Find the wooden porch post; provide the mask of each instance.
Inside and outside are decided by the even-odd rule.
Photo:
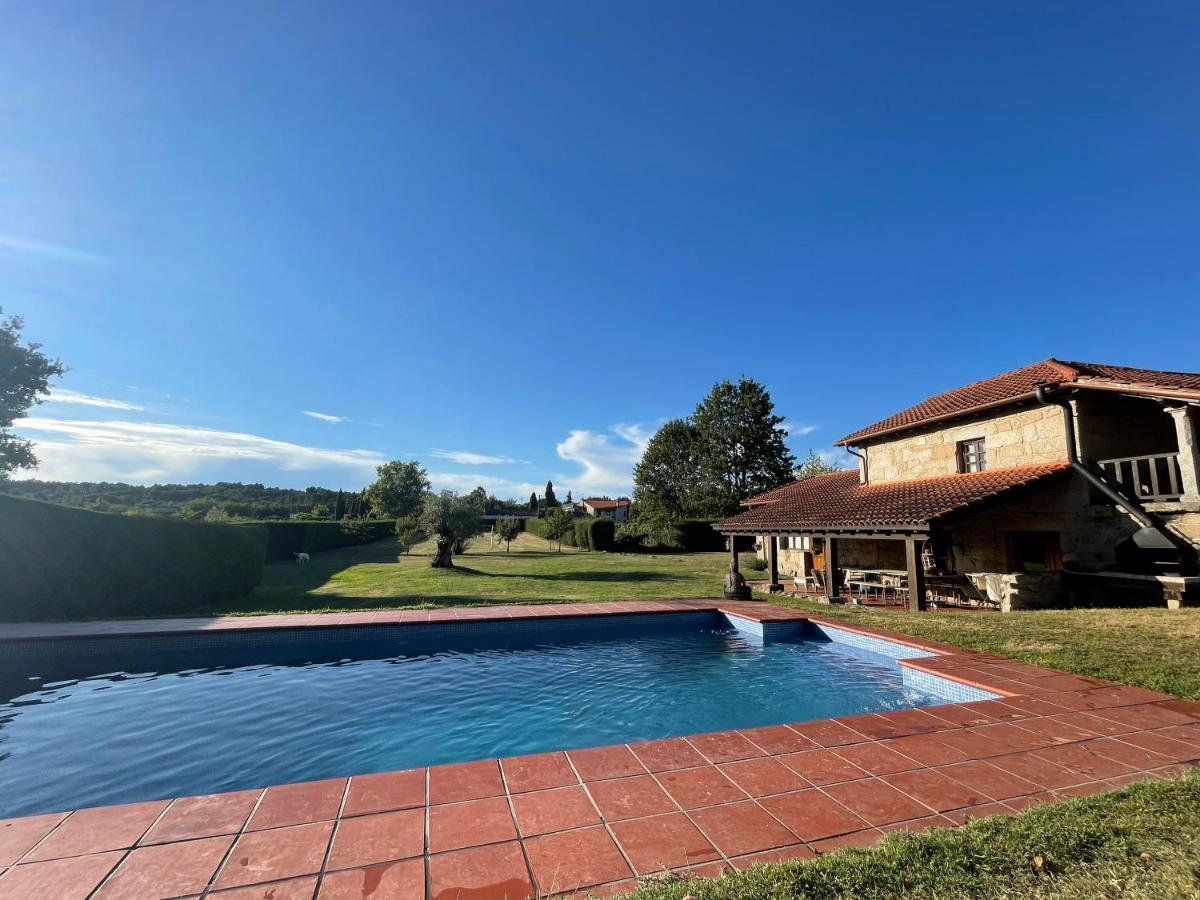
[[[769,573],[770,580],[768,590],[774,593],[779,586],[779,569],[778,565],[779,543],[779,538],[775,535],[769,535],[768,553]]]
[[[927,608],[926,599],[926,592],[925,575],[920,556],[921,539],[906,538],[905,542],[908,594],[906,609],[910,611],[923,611]]]
[[[837,556],[837,539],[830,537],[826,537],[825,541],[823,578],[825,585],[827,599],[832,601],[839,596],[839,587],[838,583],[839,571]]]

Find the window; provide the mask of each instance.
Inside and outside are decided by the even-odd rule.
[[[957,447],[958,471],[962,473],[980,472],[985,470],[986,466],[985,451],[985,438],[977,438],[958,442]]]
[[[781,543],[782,549],[795,550],[806,550],[810,549],[809,543],[810,539],[806,536],[796,536],[792,535],[781,539]]]
[[[1012,571],[1023,573],[1034,573],[1055,571],[1061,568],[1061,547],[1059,532],[1028,531],[1030,532],[1013,532],[1009,534],[1010,563]]]

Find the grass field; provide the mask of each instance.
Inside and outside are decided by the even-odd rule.
[[[310,564],[281,563],[268,565],[261,585],[229,612],[272,612],[345,610],[515,603],[706,598],[720,596],[728,560],[725,554],[641,554],[591,553],[564,546],[561,552],[533,535],[523,534],[507,552],[501,542],[489,548],[487,536],[478,538],[465,554],[455,557],[455,570],[430,568],[431,545],[418,545],[409,555],[399,555],[394,541],[386,541],[314,555]]]

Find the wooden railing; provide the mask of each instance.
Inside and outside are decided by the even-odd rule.
[[[1177,453],[1159,454],[1101,460],[1097,462],[1105,477],[1115,488],[1135,498],[1147,501],[1165,501],[1179,499],[1182,495],[1180,475]]]

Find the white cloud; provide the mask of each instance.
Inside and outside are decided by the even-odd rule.
[[[104,265],[111,261],[106,257],[62,244],[37,240],[17,235],[0,233],[0,249],[67,262],[95,265]]]
[[[208,466],[235,461],[259,461],[287,470],[307,470],[334,467],[351,469],[367,477],[387,458],[375,451],[356,449],[331,449],[306,446],[255,435],[200,427],[123,421],[94,421],[32,417],[16,420],[14,427],[35,441],[35,452],[42,461],[38,469],[26,475],[53,480],[114,480],[145,482],[186,477]]]
[[[526,501],[531,493],[541,493],[544,487],[527,482],[473,473],[441,473],[436,472],[428,474],[433,490],[450,490],[460,493],[465,493],[481,486],[491,494],[503,499],[515,498]]]
[[[579,497],[602,493],[613,494],[628,493],[632,486],[632,469],[641,458],[652,435],[639,425],[618,424],[611,427],[611,434],[594,432],[589,430],[572,430],[565,440],[556,445],[557,454],[561,459],[580,464],[582,472],[573,476],[563,478],[572,485]]]
[[[812,433],[818,430],[819,426],[791,422],[785,420],[779,427],[790,436],[804,436]]]
[[[467,451],[454,451],[439,449],[430,450],[431,457],[448,460],[461,465],[517,464],[524,461],[503,456],[484,454]]]
[[[46,402],[87,406],[130,411],[140,411],[146,409],[142,405],[120,400],[100,397],[58,387],[52,389]]]
[[[333,424],[337,424],[347,421],[346,417],[333,415],[314,411],[302,411],[303,415],[325,422]]]
[[[854,456],[844,449],[839,447],[818,449],[814,453],[827,464],[840,469],[853,469],[858,468],[859,462],[858,458]]]

